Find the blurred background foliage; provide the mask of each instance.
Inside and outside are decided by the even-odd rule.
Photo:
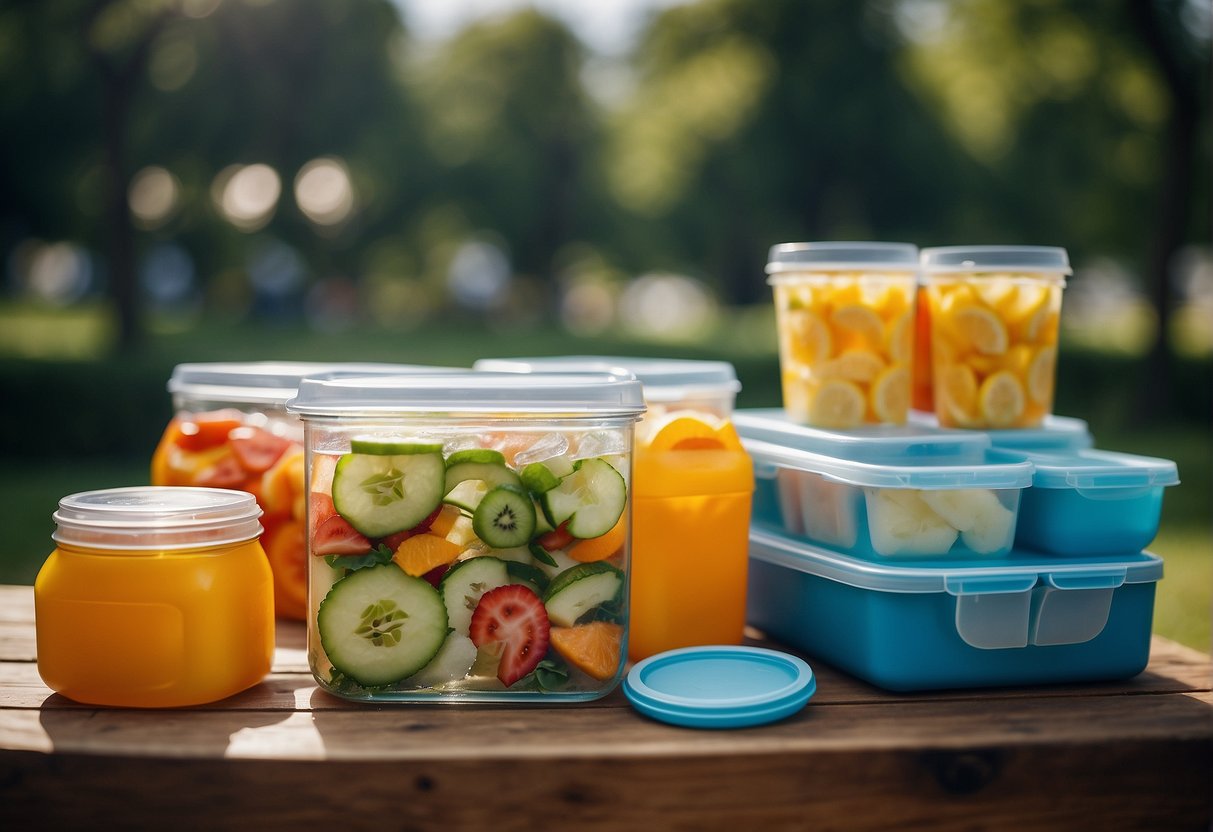
[[[169,410],[163,384],[176,361],[267,358],[368,359],[464,365],[480,355],[604,351],[714,356],[735,360],[746,387],[741,404],[778,403],[773,314],[762,270],[769,245],[805,239],[883,239],[928,244],[1015,243],[1066,246],[1076,269],[1065,295],[1058,410],[1089,419],[1100,444],[1180,458],[1184,497],[1168,520],[1204,564],[1213,559],[1209,530],[1213,361],[1213,248],[1211,244],[1210,6],[1207,0],[641,0],[618,4],[345,0],[11,0],[0,6],[0,385],[0,462],[10,469],[33,457],[50,470],[140,472]],[[602,45],[607,7],[630,12],[628,37]],[[470,9],[439,37],[420,24],[428,10]],[[115,485],[51,476],[38,500],[57,500],[57,488]],[[42,546],[49,529],[43,521],[15,546]],[[28,565],[0,577],[33,579]]]

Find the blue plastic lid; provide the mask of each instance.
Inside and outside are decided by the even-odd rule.
[[[1089,449],[1067,452],[1031,452],[996,449],[994,455],[1007,460],[1025,459],[1034,465],[1033,487],[1049,489],[1078,489],[1137,488],[1175,485],[1179,483],[1177,464],[1170,460],[1117,452]]]
[[[868,425],[846,430],[836,430],[804,426],[789,419],[782,408],[737,409],[733,414],[733,423],[740,437],[759,440],[780,446],[830,455],[857,462],[903,463],[916,460],[981,460],[985,449],[991,445],[991,439],[982,432],[940,428],[938,424]]]
[[[816,681],[810,666],[798,657],[769,649],[744,646],[704,646],[672,650],[645,659],[635,665],[624,680],[625,696],[637,710],[653,719],[687,727],[720,729],[752,726],[777,721],[800,711],[816,691]]]
[[[574,356],[480,359],[473,366],[473,370],[497,372],[604,372],[616,374],[633,374],[643,385],[646,399],[652,401],[673,401],[683,399],[695,394],[736,394],[741,388],[732,364],[724,361],[638,357],[582,355]]]
[[[1027,450],[1079,450],[1093,447],[1094,440],[1086,421],[1072,417],[1053,415],[1046,415],[1041,424],[1033,428],[1002,428],[985,431],[972,431],[986,435],[993,447]],[[934,413],[911,410],[908,418],[910,423],[930,428],[938,428],[938,420]],[[956,432],[968,432],[961,429],[952,429]]]

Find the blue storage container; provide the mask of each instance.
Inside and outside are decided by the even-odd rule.
[[[852,431],[827,431],[795,425],[773,411],[739,411],[734,418],[744,446],[753,459],[756,485],[753,508],[753,524],[841,552],[871,559],[998,557],[1012,548],[1021,491],[1031,483],[1032,466],[1023,460],[992,459],[988,438],[981,433],[909,427],[877,427]]]
[[[1162,559],[1148,553],[1099,558],[1054,558],[1016,550],[1003,558],[914,565],[880,564],[838,554],[757,529],[751,532],[748,621],[771,637],[885,689],[900,691],[1109,680],[1136,676],[1148,663],[1155,585],[1162,576]]]
[[[991,429],[986,431],[963,431],[987,436],[991,444],[996,447],[1035,451],[1059,452],[1080,450],[1093,447],[1094,441],[1087,422],[1079,418],[1051,415],[1047,415],[1040,426],[1032,428]],[[921,411],[910,411],[909,422],[920,427],[938,428],[938,420],[934,414]]]
[[[1179,483],[1176,463],[1164,459],[1091,449],[1059,453],[1027,452],[995,449],[993,457],[1007,461],[1028,460],[1034,467],[1032,485],[1022,492],[1015,545],[1061,555],[1103,555],[1139,552],[1150,544],[1158,532],[1164,488]]]

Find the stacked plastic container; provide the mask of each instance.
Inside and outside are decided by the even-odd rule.
[[[1157,533],[1164,488],[1179,481],[1172,461],[1097,450],[1085,421],[1051,415],[1060,294],[1069,265],[1061,248],[924,249],[922,281],[927,299],[936,413],[910,411],[900,424],[869,407],[860,425],[807,424],[805,407],[737,411],[734,424],[754,462],[756,486],[751,534],[748,621],[768,634],[885,689],[911,690],[1084,681],[1132,677],[1147,665],[1155,584],[1162,576],[1162,561],[1144,550]],[[795,340],[815,328],[797,320],[806,308],[786,286],[823,281],[813,259],[818,256],[836,282],[841,272],[854,276],[856,299],[888,297],[863,277],[872,261],[840,262],[840,252],[863,253],[868,243],[776,245],[768,269],[776,288],[785,389],[790,375],[785,356],[806,354]],[[815,340],[816,366],[858,369],[863,345],[835,337],[833,345]],[[915,320],[913,307],[886,323],[886,343],[901,335],[902,320]],[[828,307],[814,317],[830,322]],[[833,383],[819,376],[810,385]],[[942,262],[942,278],[931,269]]]

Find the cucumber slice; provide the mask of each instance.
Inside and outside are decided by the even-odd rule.
[[[372,437],[356,437],[351,439],[351,452],[355,453],[379,455],[399,455],[436,453],[441,454],[443,447],[442,443],[422,440],[401,440],[397,441],[385,440]]]
[[[601,458],[589,458],[582,461],[575,471],[563,478],[559,486],[544,493],[539,499],[549,523],[557,526],[568,520],[567,530],[575,537],[583,539],[601,536],[615,526],[626,505],[627,489],[624,479],[610,463]]]
[[[483,480],[467,480],[459,483],[443,498],[443,502],[450,504],[469,514],[473,513],[488,490],[488,486]]]
[[[534,506],[528,494],[520,488],[507,484],[497,486],[488,491],[477,507],[473,515],[473,528],[479,538],[490,546],[496,548],[510,548],[526,544],[533,535],[536,523]]]
[[[358,531],[369,538],[380,538],[415,527],[440,505],[443,494],[444,468],[441,453],[374,454],[350,453],[339,458],[333,475],[332,494],[335,510]]]
[[[544,596],[544,603],[551,621],[560,626],[573,626],[581,616],[602,604],[611,602],[620,595],[625,577],[621,571],[602,561],[578,565],[559,574],[551,582]]]
[[[532,589],[538,597],[542,597],[549,583],[548,576],[542,570],[530,563],[514,562],[506,563],[508,574],[512,583],[520,583]]]
[[[544,463],[536,462],[527,465],[520,472],[520,478],[524,486],[529,490],[537,494],[542,494],[560,485],[560,478],[553,473]]]
[[[410,576],[393,563],[356,570],[335,583],[321,602],[317,615],[317,626],[323,648],[334,668],[363,686],[372,687],[394,683],[415,673],[428,664],[438,652],[447,636],[448,618],[446,608],[437,591],[425,580]]]
[[[537,536],[553,531],[554,527],[548,520],[542,508],[537,502],[533,501],[533,506],[536,513],[536,525],[534,535]]]
[[[468,635],[471,617],[482,595],[490,590],[510,583],[505,562],[492,556],[478,556],[457,563],[444,575],[439,587],[439,591],[445,604],[449,626],[460,635]]]
[[[444,495],[451,493],[454,488],[462,482],[469,480],[477,480],[485,482],[490,489],[496,486],[508,484],[521,488],[522,482],[518,475],[502,462],[486,462],[464,461],[446,465]],[[453,457],[463,453],[471,452],[457,452]]]
[[[506,462],[504,455],[500,451],[486,448],[472,448],[453,452],[447,457],[446,464],[448,468],[461,463],[493,464],[505,466]]]

